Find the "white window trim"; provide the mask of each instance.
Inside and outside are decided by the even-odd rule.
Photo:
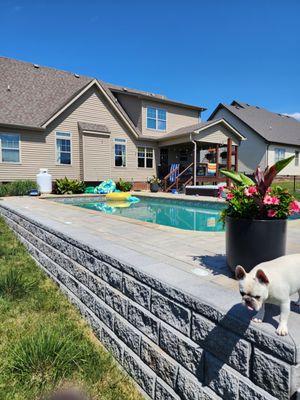
[[[275,149],[274,147],[274,160],[275,164],[276,162],[281,160],[285,158],[286,150],[285,148],[276,147]],[[283,158],[281,158],[277,159],[276,154],[277,151],[281,152],[285,153],[284,154]]]
[[[137,146],[137,168],[142,169],[152,169],[154,168],[155,152],[153,147],[149,146],[148,146],[140,145],[142,146]],[[139,148],[143,148],[145,152],[144,161],[145,159],[144,167],[140,167],[138,164],[139,154],[138,156],[139,151],[138,150]],[[148,149],[152,149],[152,167],[147,167],[146,164],[147,159],[146,154],[146,150]]]
[[[55,134],[55,163],[57,166],[70,167],[71,167],[73,163],[72,148],[72,133],[68,131],[56,131]],[[70,159],[71,163],[69,164],[58,163],[58,157],[57,140],[57,135],[59,134],[69,134],[70,146]]]
[[[2,158],[2,141],[0,137],[0,163],[3,164],[9,164],[18,165],[22,164],[21,151],[21,135],[17,133],[15,133],[9,132],[11,133],[5,132],[0,132],[0,134],[11,136],[18,136],[19,140],[19,161],[15,162],[13,161],[3,161]]]
[[[166,132],[167,130],[167,109],[153,106],[146,106],[146,129],[149,130],[153,131]],[[158,126],[158,121],[165,121],[158,118],[158,110],[160,110],[165,111],[166,115],[165,124],[166,122],[166,128],[164,129],[152,128],[148,128],[148,126],[147,122],[148,118],[156,121],[156,126]],[[155,118],[149,117],[148,116],[148,108],[151,108],[156,110],[156,114]]]
[[[125,138],[114,138],[113,143],[113,156],[114,162],[113,160],[114,166],[114,168],[121,169],[126,169],[127,167],[127,139]],[[115,150],[115,146],[116,144],[120,144],[125,146],[125,166],[116,166],[115,163],[115,156],[116,158]]]

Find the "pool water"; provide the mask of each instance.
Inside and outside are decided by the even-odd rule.
[[[167,199],[159,199],[148,197],[142,197],[138,203],[118,202],[105,202],[101,201],[83,202],[82,201],[77,203],[73,201],[72,204],[83,208],[99,211],[108,214],[117,215],[138,220],[187,230],[198,231],[223,231],[223,225],[220,221],[220,213],[225,205],[220,203],[200,201],[191,201]]]

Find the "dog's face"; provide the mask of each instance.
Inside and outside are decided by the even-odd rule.
[[[248,309],[252,310],[259,311],[265,301],[268,297],[268,289],[269,281],[266,275],[262,270],[258,270],[255,275],[251,274],[247,274],[243,267],[237,265],[235,273],[236,278],[239,282],[239,287],[242,298],[243,303]]]

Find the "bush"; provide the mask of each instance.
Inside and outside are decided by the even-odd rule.
[[[5,273],[0,276],[0,297],[4,297],[11,300],[20,298],[28,294],[37,284],[35,280],[30,280],[24,277],[24,275],[19,269],[11,268]]]
[[[30,386],[34,385],[39,386],[44,386],[48,381],[57,382],[63,378],[71,375],[73,371],[87,363],[86,354],[82,354],[82,349],[78,345],[78,339],[74,332],[68,333],[54,327],[47,326],[39,329],[31,335],[23,337],[16,346],[11,349],[11,358],[10,369],[18,378],[22,383]]]
[[[66,177],[62,179],[57,179],[55,183],[56,188],[56,192],[59,194],[76,194],[83,193],[85,189],[85,185],[84,182],[74,179],[69,179]]]
[[[29,190],[38,188],[36,182],[31,180],[18,180],[13,182],[4,184],[0,184],[0,197],[9,196],[20,196],[27,195],[29,191]]]
[[[132,182],[125,181],[120,178],[118,182],[116,184],[117,189],[123,192],[127,192],[130,191],[133,185]]]

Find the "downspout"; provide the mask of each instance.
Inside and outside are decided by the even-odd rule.
[[[190,133],[190,139],[191,141],[194,145],[194,157],[193,174],[193,184],[195,187],[196,183],[197,166],[197,143],[196,141],[192,139],[192,133]]]

